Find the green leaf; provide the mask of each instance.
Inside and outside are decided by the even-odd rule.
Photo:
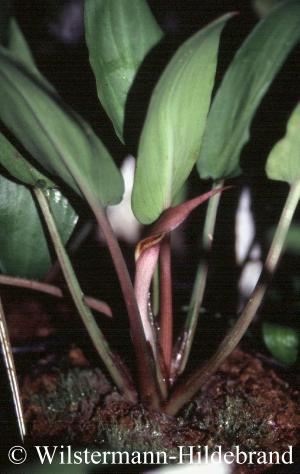
[[[274,357],[281,362],[290,365],[296,362],[298,357],[299,349],[299,335],[296,330],[292,329],[292,328],[272,323],[263,323],[262,332],[263,330],[263,338],[266,345],[269,350]]]
[[[249,128],[254,114],[273,79],[291,50],[300,38],[300,0],[292,0],[279,5],[264,19],[260,21],[238,51],[228,69],[214,100],[209,114],[198,164],[198,170],[201,178],[221,179],[238,175],[241,171],[239,162],[241,150],[249,138]]]
[[[28,188],[20,184],[18,184],[0,175],[0,272],[9,275],[36,279],[41,278],[50,267],[52,263],[51,255],[41,219],[34,200]],[[52,208],[59,231],[65,244],[68,240],[77,221],[77,216],[68,202],[57,189],[48,190]]]
[[[294,181],[300,178],[300,104],[299,102],[291,115],[287,125],[287,132],[284,138],[277,143],[271,151],[268,157],[266,165],[266,172],[268,177],[275,180],[286,181],[291,185]]]
[[[123,193],[123,181],[120,173],[103,144],[88,125],[76,114],[42,81],[22,64],[17,61],[4,49],[0,47],[0,118],[35,159],[50,173],[60,177],[64,181],[76,192],[82,195],[88,195],[104,206],[119,202]]]
[[[232,15],[226,15],[197,33],[185,42],[177,51],[165,69],[154,90],[148,110],[139,145],[137,165],[133,191],[133,207],[135,215],[142,223],[147,224],[157,219],[161,213],[171,205],[173,200],[187,178],[199,154],[202,136],[208,111],[215,75],[220,34],[226,22]]]
[[[55,187],[55,184],[48,178],[41,173],[29,163],[7,139],[4,135],[0,133],[0,163],[11,175],[22,183],[32,186],[36,186],[43,182],[45,187],[50,188]]]
[[[28,67],[37,71],[34,59],[30,49],[20,28],[17,22],[14,18],[11,18],[9,23],[8,36],[8,40],[7,49],[13,54],[15,58],[23,62],[28,65]]]
[[[7,49],[12,55],[16,60],[22,62],[28,69],[31,73],[36,75],[43,84],[44,87],[48,89],[54,94],[58,94],[55,89],[42,75],[38,69],[35,63],[32,53],[28,44],[15,18],[12,17],[9,22],[8,35],[7,46],[6,44]]]
[[[121,141],[123,141],[125,106],[129,90],[134,80],[136,73],[145,57],[154,45],[158,43],[162,36],[162,32],[155,20],[148,5],[146,0],[85,0],[85,24],[86,40],[89,51],[90,61],[96,79],[98,95],[100,102],[113,123],[116,132]]]
[[[48,246],[48,242],[44,234],[44,228],[41,222],[40,215],[37,211],[34,199],[28,189],[9,180],[0,175],[0,272],[8,274],[30,278],[40,278],[50,267],[52,261]],[[77,222],[78,217],[67,199],[55,188],[55,184],[29,163],[0,132],[0,164],[16,179],[30,186],[42,186],[48,189],[51,206],[55,215],[57,226],[64,243],[68,240]]]
[[[255,10],[260,17],[263,17],[269,14],[274,7],[278,5],[281,2],[286,0],[253,0],[253,5]]]
[[[188,180],[186,180],[182,187],[181,187],[177,193],[174,197],[172,203],[172,207],[178,206],[180,204],[188,200],[189,184]]]

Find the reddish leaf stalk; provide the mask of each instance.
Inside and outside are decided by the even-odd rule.
[[[160,257],[160,315],[161,319],[160,324],[160,343],[167,373],[170,374],[170,370],[172,357],[173,339],[173,312],[172,289],[171,259],[171,247],[170,236],[168,233],[161,242]]]
[[[187,316],[182,332],[174,348],[174,359],[172,363],[172,382],[174,382],[179,375],[183,373],[187,364],[196,330],[201,307],[204,295],[208,273],[209,261],[209,255],[212,246],[217,212],[219,205],[221,193],[219,193],[209,199],[204,225],[202,240],[202,250],[204,254],[198,266]],[[221,189],[225,186],[223,180],[214,184],[212,190]]]
[[[12,286],[30,289],[31,290],[41,292],[55,297],[62,298],[65,296],[61,288],[51,284],[43,282],[22,278],[0,275],[0,285]],[[92,309],[101,313],[111,318],[113,317],[112,311],[108,304],[102,301],[89,296],[84,295],[83,299],[86,305]]]
[[[138,307],[129,273],[120,248],[112,229],[103,209],[90,198],[88,201],[93,211],[99,226],[104,235],[117,273],[127,309],[131,328],[131,335],[137,358],[138,378],[142,400],[147,403],[149,407],[155,409],[159,408],[160,402],[160,398],[158,394],[158,387],[156,379],[155,364],[150,348],[147,343],[144,332]]]
[[[156,368],[161,367],[161,374],[166,372],[166,365],[168,366],[167,371],[169,377],[171,360],[173,331],[172,308],[171,254],[170,242],[168,234],[182,223],[196,207],[223,189],[217,189],[209,192],[175,207],[166,210],[152,228],[149,236],[138,243],[136,250],[135,294],[146,338],[152,348],[156,361]],[[163,347],[157,347],[156,332],[150,317],[148,305],[150,285],[151,283],[159,255],[159,251],[161,255],[160,271],[161,275],[161,306],[160,310],[163,337],[159,339]],[[159,375],[157,378],[161,389],[162,398],[164,398],[165,381]],[[160,362],[158,360],[160,353],[162,356]]]
[[[165,408],[165,412],[170,415],[175,415],[202,387],[217,370],[224,361],[236,347],[242,338],[256,314],[258,309],[261,304],[271,280],[277,267],[284,248],[287,234],[294,214],[300,198],[300,179],[298,179],[292,184],[284,207],[269,251],[265,263],[264,268],[248,302],[243,311],[232,328],[227,334],[218,348],[216,352],[204,366],[197,369],[181,384],[177,388],[170,399]]]
[[[104,209],[100,202],[96,199],[87,187],[80,173],[72,168],[65,162],[66,167],[72,176],[91,209],[100,228],[104,235],[118,278],[128,313],[131,331],[131,335],[137,359],[138,378],[140,389],[141,398],[150,408],[157,409],[160,405],[160,399],[158,385],[156,378],[155,363],[150,349],[145,338],[141,318],[136,300],[132,283],[124,258],[117,240],[108,220]]]

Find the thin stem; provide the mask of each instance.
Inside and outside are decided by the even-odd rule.
[[[94,214],[99,226],[103,233],[107,243],[121,287],[128,313],[131,330],[131,335],[137,359],[138,379],[142,400],[146,402],[150,408],[157,409],[160,404],[160,397],[158,391],[158,387],[154,359],[150,348],[146,340],[140,314],[135,296],[133,287],[125,261],[118,243],[103,208],[90,197],[85,195]]]
[[[47,197],[45,195],[43,190],[36,188],[34,192],[45,220],[49,233],[57,254],[66,282],[74,303],[91,338],[97,351],[102,359],[106,367],[117,386],[131,402],[136,402],[136,395],[133,389],[131,388],[127,377],[118,364],[109,347],[100,329],[96,323],[93,315],[86,305],[83,300],[83,294],[75,274],[71,263],[63,245],[50,209]]]
[[[12,286],[30,289],[30,290],[37,291],[48,294],[55,297],[62,298],[65,296],[62,290],[58,287],[51,284],[33,280],[23,278],[0,275],[0,285]],[[102,301],[89,296],[84,295],[83,299],[86,305],[92,309],[104,314],[111,318],[113,317],[111,309],[108,304]]]
[[[160,313],[161,317],[160,326],[160,343],[167,373],[170,374],[173,344],[173,312],[172,289],[171,259],[171,247],[170,236],[168,233],[162,240],[160,252]]]
[[[89,235],[94,227],[94,223],[92,219],[90,219],[83,224],[79,229],[80,230],[75,231],[75,235],[72,236],[67,246],[67,250],[70,255],[76,252]],[[55,280],[60,271],[60,266],[59,261],[56,261],[50,270],[49,270],[44,278],[44,282],[50,283]]]
[[[219,367],[235,348],[245,333],[253,319],[262,301],[267,289],[269,283],[275,271],[282,253],[289,228],[295,211],[300,198],[300,180],[296,180],[291,187],[276,230],[263,270],[256,286],[248,302],[239,318],[233,327],[225,337],[216,352],[206,365],[198,369],[182,384],[176,390],[166,406],[165,412],[173,416],[200,390],[203,385]]]
[[[14,360],[7,326],[5,316],[4,310],[2,304],[1,297],[0,300],[0,338],[4,359],[9,381],[14,403],[19,429],[20,435],[23,443],[26,434],[26,430],[23,412],[21,397],[20,392]]]
[[[83,298],[84,303],[89,307],[89,308],[104,314],[106,316],[110,318],[113,318],[113,314],[111,309],[109,305],[108,304],[93,297],[84,295]]]
[[[131,330],[131,334],[137,360],[138,376],[141,396],[143,400],[147,402],[149,408],[158,408],[160,404],[160,399],[156,377],[155,364],[152,354],[145,337],[142,322],[129,273],[123,256],[117,240],[105,213],[103,207],[90,191],[79,172],[65,162],[66,167],[75,181],[82,194],[85,198],[93,213],[99,226],[103,233],[114,264],[124,298],[128,313]]]
[[[207,280],[209,261],[209,255],[212,246],[214,235],[217,213],[221,196],[220,192],[209,199],[205,220],[202,238],[202,249],[204,254],[199,263],[190,302],[187,316],[183,330],[177,344],[178,348],[173,356],[175,357],[172,378],[173,380],[184,371],[189,357],[194,337],[198,322],[200,310],[202,305]],[[218,189],[224,187],[224,180],[213,184],[212,190]]]

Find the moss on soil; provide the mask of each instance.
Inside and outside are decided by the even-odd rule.
[[[285,450],[288,445],[295,445],[300,439],[299,393],[293,390],[271,370],[267,369],[253,356],[237,351],[227,360],[202,391],[175,419],[160,413],[149,412],[140,405],[131,406],[115,391],[99,368],[91,368],[80,350],[73,350],[68,370],[65,363],[51,371],[35,377],[27,377],[22,388],[26,419],[32,442],[57,440],[61,443],[72,442],[72,445],[107,447],[112,450],[139,451],[164,451],[171,455],[179,445],[202,445],[211,448],[220,445],[226,450],[238,445],[245,450]]]

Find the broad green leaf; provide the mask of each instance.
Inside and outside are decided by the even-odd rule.
[[[28,188],[20,184],[18,184],[0,175],[0,273],[29,278],[41,278],[50,267],[52,263],[51,254],[49,250],[49,246],[41,219],[34,200]],[[68,202],[57,189],[48,190],[52,209],[58,229],[64,242],[68,240],[77,221],[77,217],[74,211]]]
[[[70,186],[77,193],[87,195],[104,206],[119,202],[123,193],[123,183],[121,175],[103,144],[88,125],[78,115],[71,111],[49,87],[21,63],[15,60],[11,54],[0,47],[0,118],[35,159],[50,173],[58,176]]]
[[[41,173],[29,163],[7,139],[4,135],[0,133],[0,163],[11,175],[22,183],[32,186],[38,186],[39,182],[43,182],[47,188],[51,188],[55,187],[54,183]]]
[[[278,5],[281,2],[286,0],[253,0],[253,4],[254,8],[259,16],[263,17],[269,14],[274,7]]]
[[[282,3],[277,7],[264,19],[260,21],[238,51],[228,69],[214,100],[209,114],[198,164],[198,170],[201,178],[209,178],[218,179],[230,177],[240,174],[240,154],[243,147],[249,138],[249,128],[253,117],[262,99],[276,74],[291,50],[300,38],[300,0],[292,0]]]
[[[285,137],[278,142],[271,151],[268,157],[266,165],[266,172],[268,177],[275,180],[286,181],[291,185],[295,180],[300,178],[300,103],[298,103],[289,120],[287,126],[287,131]]]
[[[30,278],[41,278],[51,265],[51,258],[41,219],[30,191],[24,187],[4,178],[0,174],[0,199],[3,203],[0,207],[0,272]],[[78,217],[68,201],[55,187],[54,183],[31,165],[5,137],[0,132],[0,164],[16,179],[32,187],[42,185],[48,189],[51,207],[54,213],[58,229],[64,242],[68,240],[76,224]],[[9,198],[5,199],[10,192]]]
[[[178,206],[180,204],[188,200],[189,183],[188,180],[186,180],[182,187],[181,187],[177,193],[174,197],[172,203],[172,207]]]
[[[14,18],[11,18],[9,23],[8,34],[8,38],[7,49],[13,54],[15,58],[25,63],[29,67],[37,71],[33,57],[31,51],[19,26],[17,22]]]
[[[299,335],[296,330],[292,329],[292,328],[272,323],[264,323],[262,328],[263,332],[263,338],[266,345],[269,350],[274,357],[281,362],[290,365],[296,362],[298,357],[299,351]]]
[[[162,33],[151,12],[146,0],[85,0],[85,24],[86,40],[89,51],[90,61],[96,79],[98,95],[100,102],[113,123],[116,132],[121,141],[123,141],[125,106],[129,90],[133,82],[138,69],[147,54],[151,49],[162,38]]]
[[[12,55],[15,59],[23,63],[28,69],[31,73],[36,75],[43,84],[44,87],[49,89],[53,94],[57,94],[53,86],[42,75],[38,69],[35,63],[33,56],[24,36],[15,18],[12,17],[9,22],[8,33],[8,38],[6,48]]]
[[[136,216],[142,223],[147,224],[157,219],[164,210],[168,208],[187,178],[199,154],[202,136],[208,111],[215,75],[220,34],[226,22],[232,15],[226,15],[194,35],[179,48],[167,66],[157,84],[152,95],[139,145],[137,165],[133,191],[133,209]]]

